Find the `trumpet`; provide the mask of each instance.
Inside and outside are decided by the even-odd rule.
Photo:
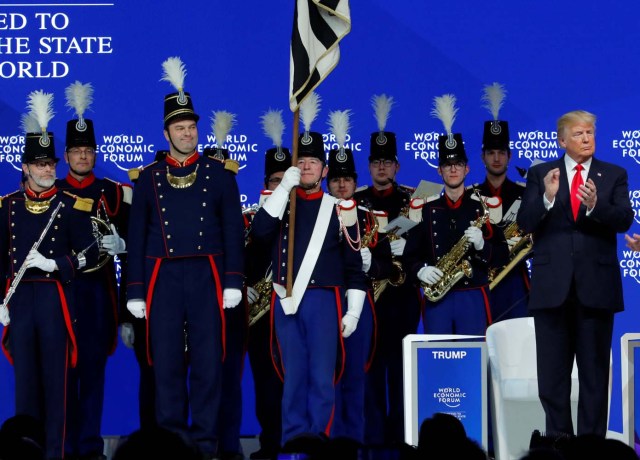
[[[0,306],[0,310],[7,312],[6,316],[8,317],[8,308],[9,302],[22,278],[27,269],[25,260],[16,274],[6,294],[3,302]],[[45,227],[41,233],[38,240],[32,246],[31,250],[37,250],[44,239],[63,203],[59,201],[58,205],[54,209]]]
[[[531,254],[533,246],[533,239],[531,234],[526,234],[522,231],[514,219],[504,230],[505,239],[509,240],[514,237],[520,237],[520,240],[509,249],[509,261],[505,266],[498,268],[492,268],[489,272],[489,290],[494,289],[518,263],[526,258]]]

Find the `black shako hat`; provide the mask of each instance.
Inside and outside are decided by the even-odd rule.
[[[65,146],[67,150],[74,147],[90,146],[96,150],[97,146],[92,119],[74,119],[67,122]]]
[[[319,159],[324,163],[326,163],[326,156],[324,150],[324,144],[322,134],[317,132],[305,132],[299,136],[298,143],[298,157],[314,157]]]
[[[285,147],[272,147],[265,152],[265,163],[264,168],[265,184],[271,175],[277,172],[285,172],[292,164],[292,158],[289,149]]]
[[[508,122],[499,120],[484,121],[482,144],[482,151],[495,149],[510,151],[510,142]]]
[[[166,129],[172,122],[183,120],[192,120],[198,123],[199,115],[195,113],[190,93],[186,92],[175,92],[165,96],[164,101],[164,125]]]
[[[46,136],[40,132],[34,133],[26,133],[25,138],[25,144],[24,153],[22,157],[22,163],[29,163],[41,160],[50,159],[58,163],[59,159],[55,154],[54,139],[54,132],[47,132]]]
[[[468,163],[468,159],[464,148],[464,144],[460,133],[453,133],[450,135],[440,135],[438,139],[439,161],[440,166],[447,164],[461,162]]]
[[[351,149],[345,148],[341,148],[337,149],[333,149],[329,152],[327,180],[330,180],[334,178],[345,177],[351,177],[357,180],[357,173],[356,171],[354,157]]]
[[[370,151],[369,162],[376,160],[388,160],[397,161],[397,149],[395,133],[388,131],[379,131],[371,134],[370,145]]]

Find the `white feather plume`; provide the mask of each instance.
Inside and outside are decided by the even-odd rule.
[[[28,95],[27,108],[30,110],[29,115],[33,117],[37,121],[40,132],[46,132],[49,121],[53,118],[54,114],[53,107],[53,93],[46,93],[40,89],[32,92]]]
[[[334,111],[330,112],[329,117],[328,124],[332,133],[335,135],[337,144],[342,148],[346,143],[346,138],[351,126],[350,123],[350,118],[351,110],[347,110],[341,111]]]
[[[434,97],[434,107],[431,112],[432,116],[439,119],[442,123],[447,134],[452,134],[452,127],[459,109],[455,107],[456,97],[452,94],[443,94],[445,95]]]
[[[21,119],[21,126],[22,130],[26,133],[36,133],[40,132],[40,127],[37,120],[29,113],[27,114],[22,114]]]
[[[483,107],[487,108],[492,115],[494,120],[498,120],[499,112],[503,105],[504,100],[506,96],[506,91],[501,83],[494,82],[492,85],[485,85],[483,94],[482,99],[485,103]]]
[[[227,136],[235,124],[235,119],[236,115],[226,111],[213,111],[213,116],[211,117],[212,123],[211,128],[214,134],[218,148],[223,148],[226,143]]]
[[[84,118],[84,112],[89,108],[93,101],[93,88],[91,83],[82,84],[81,82],[77,81],[68,86],[65,90],[66,106],[74,110],[76,115],[80,118]]]
[[[301,119],[303,123],[305,132],[309,132],[311,130],[311,126],[313,122],[316,118],[320,110],[321,98],[317,93],[311,92],[303,101],[300,106],[299,113]]]
[[[183,91],[186,74],[186,69],[184,64],[179,57],[170,57],[162,63],[163,70],[164,72],[161,81],[168,81],[178,92]]]
[[[374,95],[371,100],[372,106],[374,110],[374,115],[377,121],[379,131],[384,131],[386,126],[390,111],[394,103],[393,97],[387,96],[385,93],[380,95]]]
[[[277,148],[282,146],[282,138],[285,127],[282,116],[282,110],[271,110],[271,109],[261,116],[261,119],[263,130],[266,136],[270,138]]]

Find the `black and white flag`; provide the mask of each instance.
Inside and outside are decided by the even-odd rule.
[[[340,57],[339,42],[351,31],[351,20],[348,0],[296,0],[290,54],[290,86],[289,90],[290,108],[295,112],[304,98],[317,87],[336,66]]]

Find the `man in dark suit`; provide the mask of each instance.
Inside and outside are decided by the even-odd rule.
[[[595,116],[585,111],[572,111],[558,119],[558,143],[567,152],[562,158],[534,166],[529,170],[524,197],[516,221],[526,233],[533,233],[534,254],[529,308],[535,322],[539,396],[545,412],[547,432],[555,435],[574,434],[570,407],[571,374],[574,357],[577,363],[580,383],[577,428],[577,434],[607,435],[609,369],[614,313],[623,310],[622,286],[617,255],[617,234],[628,230],[633,220],[633,211],[629,202],[627,173],[623,168],[594,158],[595,146]]]

